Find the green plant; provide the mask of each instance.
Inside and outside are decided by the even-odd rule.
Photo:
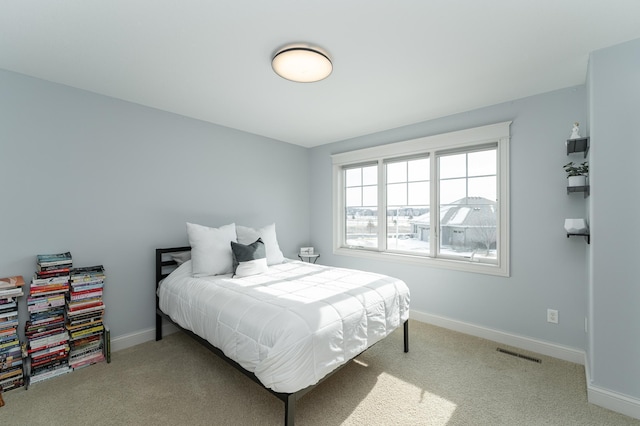
[[[589,166],[587,160],[579,165],[576,165],[572,162],[566,163],[563,167],[566,173],[567,173],[567,177],[574,176],[578,176],[587,175],[589,171]]]

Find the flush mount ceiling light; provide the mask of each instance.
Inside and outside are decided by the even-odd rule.
[[[332,63],[327,54],[318,48],[306,46],[293,45],[280,49],[274,56],[272,60],[272,68],[278,75],[288,80],[296,82],[316,82],[324,79],[330,75],[332,71]]]

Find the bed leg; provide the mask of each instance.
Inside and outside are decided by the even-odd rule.
[[[294,426],[295,409],[296,399],[294,394],[289,394],[284,401],[285,407],[285,423],[284,421],[285,426]]]
[[[162,316],[161,316],[158,314],[156,314],[156,336],[155,340],[158,341],[162,339]]]
[[[407,319],[404,323],[404,352],[407,353],[409,352],[409,342],[408,325],[408,321]]]

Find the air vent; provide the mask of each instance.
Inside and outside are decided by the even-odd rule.
[[[541,363],[541,360],[533,357],[518,353],[508,350],[501,348],[497,348],[497,351],[506,354],[520,358],[534,362],[539,363]]]

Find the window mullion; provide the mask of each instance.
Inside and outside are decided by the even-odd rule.
[[[429,257],[437,257],[438,251],[440,234],[439,229],[439,216],[438,212],[439,198],[438,160],[438,159],[434,152],[430,152],[430,209],[429,207],[430,214],[430,246]]]
[[[387,212],[386,181],[386,168],[383,159],[379,159],[378,162],[378,236],[378,250],[383,252],[387,250],[387,237],[386,239],[387,231]]]
[[[465,153],[465,196],[468,201],[469,193],[469,158],[468,153],[469,152]]]

